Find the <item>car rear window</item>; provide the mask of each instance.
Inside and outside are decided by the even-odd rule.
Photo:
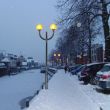
[[[110,66],[106,65],[99,71],[103,72],[110,71]]]
[[[94,64],[96,65],[92,65],[88,67],[89,69],[87,70],[91,71],[95,71],[93,72],[97,71],[96,72],[100,70],[100,68],[101,70],[104,65],[105,64],[103,64]]]

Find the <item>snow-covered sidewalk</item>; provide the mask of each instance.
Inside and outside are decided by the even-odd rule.
[[[71,75],[68,73],[65,74],[63,70],[59,70],[53,77],[49,82],[49,89],[47,90],[41,90],[38,96],[35,97],[30,103],[30,107],[25,110],[100,110],[98,105],[92,101],[89,97],[89,96],[86,95],[84,91],[82,91],[80,87],[78,86],[80,86],[77,81],[73,80],[73,76],[69,76]]]

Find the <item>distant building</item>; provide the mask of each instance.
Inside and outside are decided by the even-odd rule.
[[[86,52],[85,54],[81,55],[77,55],[76,62],[74,63],[79,64],[87,64],[88,62],[88,57]]]
[[[91,61],[94,62],[103,62],[104,60],[104,54],[103,45],[101,44],[93,44],[91,48]],[[87,50],[84,54],[78,54],[76,58],[76,62],[75,60],[76,64],[85,64],[89,63],[89,58]]]
[[[104,59],[102,58],[104,58],[103,54],[104,56],[103,51],[104,53],[103,46],[102,44],[94,44],[93,46],[92,44],[91,53],[92,62],[103,62]]]
[[[4,54],[2,53],[0,53],[0,61],[4,58]]]
[[[9,52],[5,57],[9,59],[10,63],[10,67],[12,68],[16,68],[17,64],[16,66],[17,56],[13,54],[9,54]]]

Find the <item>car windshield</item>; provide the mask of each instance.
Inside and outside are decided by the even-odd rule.
[[[103,72],[110,71],[110,66],[106,65],[99,71]]]

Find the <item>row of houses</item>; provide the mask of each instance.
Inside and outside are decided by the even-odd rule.
[[[5,52],[5,54],[1,52],[0,55],[0,61],[1,63],[5,63],[7,67],[14,68],[18,67],[27,66],[29,68],[37,67],[38,66],[38,62],[36,61],[31,57],[25,58],[24,56],[20,55],[20,56],[12,54],[7,53],[7,55]]]

